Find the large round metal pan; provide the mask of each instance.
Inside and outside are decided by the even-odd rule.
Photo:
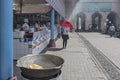
[[[23,75],[27,77],[25,78],[32,78],[37,79],[47,77],[53,76],[57,74],[61,69],[63,65],[64,61],[62,58],[54,55],[42,54],[35,55],[31,54],[33,55],[28,55],[20,58],[17,62],[17,66],[20,67],[21,70]],[[44,69],[32,69],[28,67],[32,64],[36,64],[44,67],[42,68]]]

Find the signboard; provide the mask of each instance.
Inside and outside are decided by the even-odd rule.
[[[88,11],[86,12],[93,11],[97,11],[110,12],[112,8],[112,3],[101,3],[103,2],[99,3],[96,2],[92,3],[84,3],[83,6],[83,11]]]

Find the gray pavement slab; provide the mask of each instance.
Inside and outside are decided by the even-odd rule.
[[[120,39],[118,38],[108,36],[110,35],[106,35],[99,33],[78,33],[87,39],[92,45],[98,49],[108,58],[118,67],[120,68]]]
[[[52,49],[54,50],[49,51],[49,48],[46,52],[46,54],[51,54],[56,55],[62,57],[65,61],[64,65],[62,69],[62,79],[65,80],[108,80],[100,68],[95,64],[93,59],[90,54],[89,51],[83,42],[76,33],[70,33],[70,39],[68,40],[68,44],[66,49],[63,49],[56,51],[55,52],[53,47]],[[62,39],[58,39],[56,42],[56,48],[54,49],[58,48],[62,48]]]
[[[96,63],[94,59],[92,57],[89,50],[88,49],[84,43],[75,32],[71,33],[70,34],[70,39],[68,40],[68,44],[66,49],[62,49],[62,40],[61,38],[56,41],[56,48],[47,48],[41,53],[56,55],[62,57],[65,61],[65,62],[62,69],[62,80],[108,80],[104,73],[101,69]],[[20,75],[20,71],[15,65],[14,63],[15,75],[19,76],[18,77],[18,80],[27,80],[24,78]]]

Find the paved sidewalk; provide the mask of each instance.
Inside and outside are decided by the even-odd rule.
[[[85,37],[92,45],[98,49],[108,58],[118,67],[120,68],[120,39],[118,38],[116,38],[112,37],[112,39],[109,35],[105,35],[100,33],[78,33],[81,35]]]
[[[98,65],[95,64],[95,62],[91,56],[88,49],[86,47],[84,43],[83,42],[76,33],[70,33],[70,39],[68,40],[68,44],[66,49],[62,49],[62,39],[58,39],[56,42],[56,48],[46,48],[43,52],[46,54],[51,54],[56,55],[62,57],[65,61],[64,65],[62,69],[62,80],[108,80],[102,71],[98,66]]]

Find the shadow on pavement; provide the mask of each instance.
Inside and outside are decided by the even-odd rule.
[[[104,38],[112,38],[108,36],[106,37]]]
[[[59,51],[63,49],[64,48],[48,48],[44,49],[41,53],[46,53],[48,51]]]

